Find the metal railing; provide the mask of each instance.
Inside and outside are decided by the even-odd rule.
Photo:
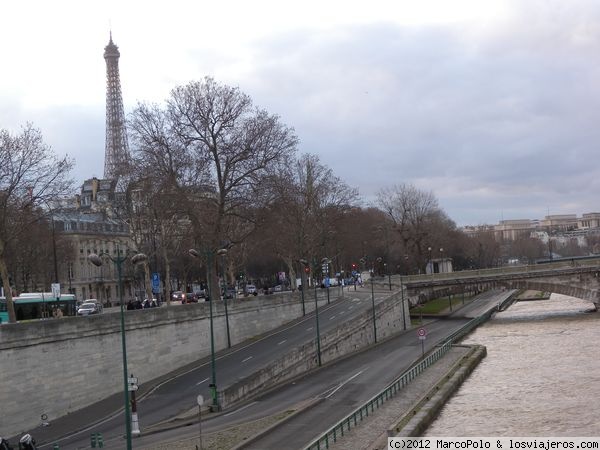
[[[447,337],[442,340],[437,349],[430,353],[423,359],[409,368],[386,388],[337,423],[322,434],[306,447],[306,450],[316,450],[327,449],[338,440],[365,419],[388,400],[394,396],[425,370],[444,356],[450,349],[455,341],[456,342],[482,323],[488,320],[495,310],[491,308],[488,312],[470,321],[462,327]]]

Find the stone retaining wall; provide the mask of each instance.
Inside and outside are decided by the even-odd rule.
[[[0,433],[10,436],[39,425],[41,414],[47,414],[50,421],[107,397],[123,389],[122,354],[119,312],[83,317],[70,317],[25,323],[0,325],[0,398],[2,402],[2,413],[0,417]],[[210,350],[209,303],[198,303],[125,312],[128,370],[143,383],[209,355]],[[268,331],[303,315],[299,294],[285,293],[276,295],[247,299],[229,300],[228,308],[232,345]],[[214,314],[215,348],[219,350],[226,348],[226,330],[223,304],[216,301]],[[306,302],[306,311],[312,311],[315,302]]]

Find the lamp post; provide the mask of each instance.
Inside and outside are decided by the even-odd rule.
[[[404,291],[402,279],[402,274],[400,274],[400,288],[401,292],[402,310],[403,326],[403,330],[406,330],[406,322],[405,317],[406,319],[405,310],[405,306]]]
[[[329,274],[329,265],[331,261],[326,257],[322,259],[323,274],[326,276],[327,280],[326,284],[327,296],[327,304],[330,304],[330,298],[329,285],[330,281]]]
[[[318,363],[319,368],[322,364],[321,358],[320,339],[319,319],[318,310],[317,287],[316,283],[314,283],[314,291],[315,307],[316,329],[317,351]],[[307,260],[301,259],[299,262],[305,266],[305,271],[307,267],[310,271],[310,266]]]
[[[384,263],[384,271],[387,272],[388,278],[389,290],[392,291],[391,276],[391,272],[392,271],[388,270],[388,266],[387,263]]]
[[[231,343],[229,322],[228,318],[227,295],[226,283],[225,276],[226,278],[225,263],[225,257],[228,251],[226,248],[222,248],[216,251],[217,255],[222,256],[223,283],[223,299],[225,311],[227,337],[228,348],[231,348]]]
[[[123,366],[124,400],[125,411],[126,429],[127,450],[132,450],[132,430],[128,383],[127,357],[126,348],[125,322],[124,313],[123,291],[122,270],[122,264],[128,259],[127,250],[123,256],[120,250],[117,246],[117,256],[111,256],[107,253],[95,254],[90,254],[87,259],[93,264],[98,267],[102,266],[103,262],[102,257],[107,257],[117,266],[119,291],[122,352]],[[147,256],[141,252],[131,257],[131,261],[135,265],[147,260]]]
[[[374,272],[372,272],[372,274],[370,278],[371,280],[372,301],[372,315],[373,319],[374,337],[374,342],[377,343],[377,330],[376,323],[374,293]]]
[[[207,273],[208,287],[209,309],[210,327],[211,349],[211,376],[210,393],[212,402],[211,405],[211,409],[218,411],[219,409],[219,405],[217,393],[216,370],[215,354],[214,335],[213,312],[213,303],[215,298],[212,286],[211,272],[212,256],[212,252],[208,251],[206,252],[207,262]],[[194,258],[200,258],[200,253],[195,249],[191,249],[187,252]]]
[[[432,247],[428,247],[429,257],[429,266],[431,271],[432,279],[433,281],[434,275],[433,277],[434,273],[432,258]]]
[[[301,270],[301,287],[300,292],[301,290],[302,310],[303,316],[307,315],[306,314],[305,307],[305,291],[307,287],[307,277],[306,266],[304,266]],[[303,259],[298,262],[302,263]]]

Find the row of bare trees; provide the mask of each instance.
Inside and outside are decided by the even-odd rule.
[[[72,182],[68,177],[73,162],[68,157],[58,158],[49,146],[44,143],[41,132],[28,123],[19,134],[13,135],[4,129],[0,130],[0,277],[6,298],[9,321],[13,323],[16,319],[12,298],[11,279],[20,275],[28,283],[27,277],[45,272],[34,266],[44,260],[43,256],[52,240],[43,238],[48,235],[49,220],[44,221],[44,212],[49,202],[70,192]],[[9,273],[7,258],[11,258],[12,278]],[[17,266],[21,271],[16,271]]]
[[[409,184],[401,184],[381,189],[373,206],[363,206],[357,189],[349,186],[313,154],[298,154],[298,139],[293,129],[281,122],[279,117],[254,106],[249,96],[235,88],[220,84],[211,78],[174,88],[164,104],[139,103],[130,115],[128,126],[132,142],[132,156],[129,164],[122,167],[119,184],[125,193],[124,201],[116,210],[128,222],[137,249],[150,256],[145,266],[146,286],[150,290],[150,270],[161,272],[165,285],[165,296],[180,286],[169,286],[170,280],[188,281],[205,278],[201,271],[210,269],[213,287],[217,281],[217,262],[231,283],[242,273],[253,279],[286,271],[294,288],[298,271],[303,270],[300,260],[308,260],[316,271],[323,257],[331,260],[333,272],[348,271],[362,259],[366,269],[373,267],[379,257],[379,272],[412,273],[422,271],[429,257],[447,256],[453,258],[455,269],[496,265],[505,251],[490,233],[471,238],[462,233],[440,207],[434,195]],[[0,130],[0,276],[4,287],[20,276],[26,286],[28,276],[50,280],[49,238],[48,202],[71,192],[72,185],[68,177],[73,162],[67,157],[58,158],[44,142],[39,131],[28,124],[18,135],[12,135],[4,130]],[[11,322],[15,320],[10,289],[5,289]],[[518,251],[538,252],[543,250],[522,241]],[[187,254],[193,247],[202,258],[202,267]],[[218,249],[227,249],[227,256],[217,261],[216,254]],[[68,251],[59,250],[59,260],[64,260]]]

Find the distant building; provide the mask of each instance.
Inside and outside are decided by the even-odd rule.
[[[600,213],[587,213],[583,214],[581,218],[577,220],[577,229],[589,229],[600,228]]]
[[[61,277],[61,291],[75,294],[78,299],[96,298],[104,304],[117,302],[119,298],[118,277],[114,263],[107,259],[101,267],[96,267],[87,260],[91,253],[116,256],[118,251],[123,252],[133,247],[128,224],[115,215],[115,182],[111,180],[101,180],[93,178],[84,182],[80,194],[71,199],[64,199],[57,203],[52,213],[56,231],[61,234],[70,245],[72,257],[68,258],[66,270]],[[124,285],[123,295],[126,300],[132,297],[133,289],[131,267],[124,265],[123,281]]]
[[[499,224],[494,226],[494,231],[496,240],[509,240],[513,241],[523,237],[529,237],[532,231],[536,230],[538,223],[539,222],[528,219],[520,219],[516,220],[502,220]]]
[[[467,235],[467,236],[472,237],[485,233],[494,232],[494,225],[490,225],[484,224],[483,225],[471,226],[466,226],[462,227],[461,231]]]
[[[426,266],[426,274],[439,273],[448,273],[453,272],[452,258],[436,258],[438,259],[433,259],[428,262]]]
[[[539,222],[539,228],[545,229],[551,232],[562,231],[567,231],[576,230],[578,222],[576,214],[566,214],[562,215],[549,215]]]

